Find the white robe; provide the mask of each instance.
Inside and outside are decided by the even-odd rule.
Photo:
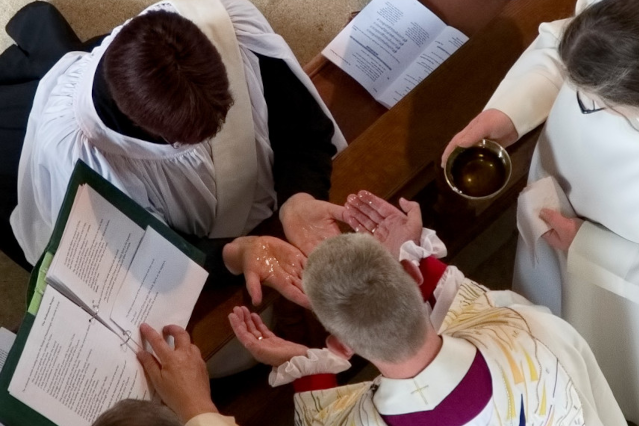
[[[72,52],[64,56],[45,76],[38,87],[28,125],[20,163],[18,179],[18,205],[10,217],[13,231],[29,262],[35,264],[48,243],[76,160],[81,159],[140,204],[173,227],[188,234],[213,237],[218,199],[216,184],[216,171],[209,145],[205,143],[176,148],[146,142],[122,135],[107,128],[97,115],[91,96],[93,75],[100,59],[113,37],[109,36],[92,53]],[[331,116],[308,77],[302,69],[284,40],[274,32],[260,12],[248,0],[222,0],[234,27],[243,63],[252,109],[257,159],[257,181],[250,211],[242,233],[246,233],[272,214],[277,207],[272,174],[273,155],[268,136],[268,119],[258,61],[254,53],[284,60],[291,70],[305,85],[329,117]],[[346,144],[336,124],[333,143],[340,151]],[[147,9],[172,7],[169,2],[162,2]]]
[[[547,306],[570,322],[590,345],[626,417],[639,423],[639,219],[639,134],[624,117],[605,111],[583,115],[577,103],[575,89],[565,82],[561,72],[557,46],[568,19],[540,25],[540,36],[514,65],[485,108],[499,109],[511,117],[520,137],[548,118],[534,153],[529,176],[529,183],[550,175],[556,178],[578,216],[586,220],[566,254],[555,250],[542,241],[537,246],[538,263],[533,265],[532,254],[521,238],[518,245],[513,290],[521,293],[534,303]],[[577,13],[595,0],[577,2]]]
[[[525,415],[527,425],[552,425],[625,426],[624,418],[588,346],[569,324],[548,312],[546,308],[532,305],[522,297],[510,291],[490,291],[465,278],[456,267],[448,267],[438,284],[436,292],[453,295],[452,299],[438,298],[436,306],[442,304],[447,313],[439,332],[444,338],[444,346],[433,362],[414,378],[402,380],[379,377],[372,381],[325,390],[302,392],[295,395],[296,425],[322,425],[345,424],[357,426],[386,424],[380,414],[390,415],[431,410],[455,388],[467,370],[476,349],[481,352],[490,370],[493,394],[489,404],[467,425],[520,425],[520,416]],[[452,369],[453,373],[437,374],[443,369]],[[426,398],[416,397],[417,392]]]

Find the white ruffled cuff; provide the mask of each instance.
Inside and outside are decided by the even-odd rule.
[[[274,387],[290,383],[299,378],[306,376],[318,374],[336,374],[346,370],[351,366],[350,362],[343,358],[338,356],[325,348],[323,349],[309,349],[306,356],[296,356],[287,362],[272,370],[269,376],[269,384]]]
[[[408,260],[418,266],[419,266],[421,260],[430,256],[441,258],[447,255],[447,250],[443,242],[436,236],[436,232],[427,228],[423,228],[420,240],[420,244],[418,245],[413,241],[406,241],[400,248],[399,261]]]

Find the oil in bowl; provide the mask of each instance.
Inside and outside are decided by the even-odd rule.
[[[505,188],[512,171],[512,165],[510,157],[506,150],[497,142],[487,139],[483,139],[475,145],[468,148],[457,147],[447,159],[444,169],[444,174],[446,181],[452,190],[463,197],[474,200],[486,199],[497,195]]]
[[[472,197],[484,197],[492,194],[500,190],[504,184],[507,178],[507,173],[506,168],[501,158],[494,151],[479,147],[470,147],[459,154],[453,163],[451,172],[454,184],[461,192]]]

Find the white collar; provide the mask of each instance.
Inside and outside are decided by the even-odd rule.
[[[373,401],[379,413],[383,415],[395,415],[433,410],[456,388],[468,372],[477,352],[476,346],[465,340],[445,335],[442,335],[443,340],[441,349],[433,361],[421,372],[412,379],[392,379],[381,376],[379,387],[373,397]]]

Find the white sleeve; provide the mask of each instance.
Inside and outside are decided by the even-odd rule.
[[[405,242],[400,246],[399,261],[408,260],[418,266],[422,259],[426,258],[432,255],[436,258],[441,258],[447,256],[447,250],[444,244],[436,235],[435,231],[427,228],[423,228],[421,233],[419,245],[410,240]]]
[[[551,109],[559,90],[564,83],[564,77],[558,51],[559,43],[564,30],[573,18],[540,24],[538,36],[515,63],[490,99],[485,109],[496,109],[505,113],[513,122],[520,137],[536,127],[546,119]],[[577,0],[576,13],[580,12],[589,5],[600,0]]]
[[[622,297],[639,303],[639,244],[632,242],[621,237],[602,226],[586,221],[581,227],[569,249],[567,261],[567,272],[581,280],[606,289]]]
[[[326,349],[309,349],[306,356],[296,356],[278,367],[273,369],[269,376],[269,384],[274,387],[290,383],[302,377],[319,374],[336,374],[346,370],[351,366],[349,361],[334,354]]]

